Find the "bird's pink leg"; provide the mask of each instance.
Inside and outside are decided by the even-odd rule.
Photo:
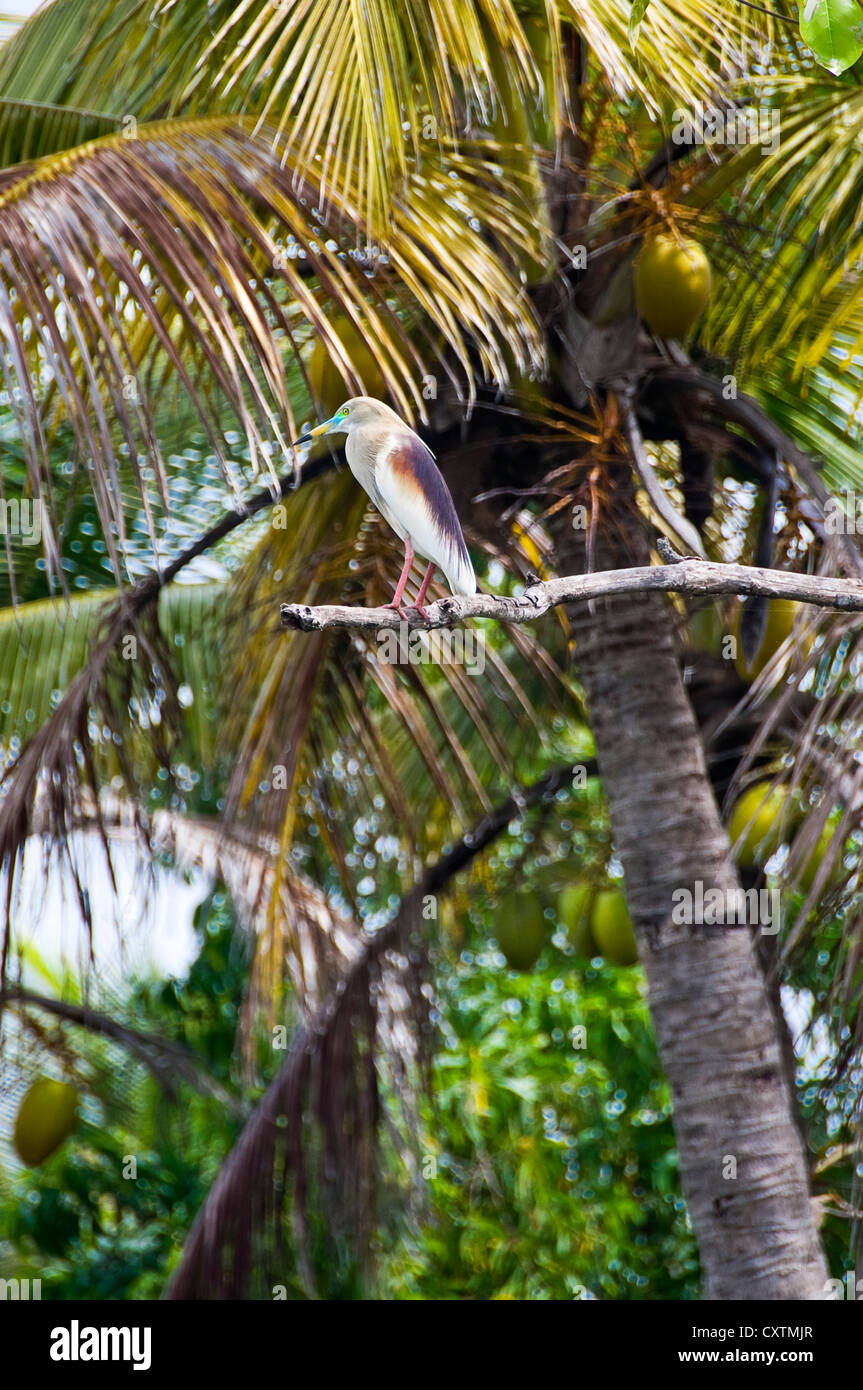
[[[423,618],[428,619],[428,615],[423,606],[427,591],[435,569],[435,565],[433,561],[429,565],[421,584],[414,607],[420,614]]]
[[[382,606],[397,611],[402,619],[407,620],[407,614],[403,607],[401,602],[407,580],[413,563],[414,555],[413,547],[408,539],[405,543],[405,562],[392,601]]]

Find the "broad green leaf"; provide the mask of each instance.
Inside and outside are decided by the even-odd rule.
[[[801,36],[820,63],[836,76],[851,67],[863,53],[863,40],[860,35],[863,28],[863,13],[855,0],[807,0],[800,19]]]

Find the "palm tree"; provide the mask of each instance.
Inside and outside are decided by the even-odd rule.
[[[422,930],[423,908],[508,820],[516,774],[557,713],[580,727],[586,708],[562,668],[572,644],[674,1103],[682,1175],[711,1298],[820,1298],[826,1282],[775,985],[747,932],[676,927],[671,910],[675,889],[740,887],[717,801],[731,774],[717,771],[716,730],[741,729],[738,685],[722,677],[709,725],[680,667],[680,612],[656,595],[606,600],[526,632],[511,628],[490,639],[487,677],[477,682],[457,668],[393,670],[361,635],[277,633],[276,603],[382,600],[396,553],[345,473],[326,455],[295,472],[285,448],[301,421],[342,394],[372,391],[425,425],[477,553],[513,577],[650,562],[652,518],[667,529],[670,507],[633,485],[655,469],[718,556],[730,531],[750,556],[760,543],[742,504],[781,493],[785,526],[769,548],[780,563],[859,573],[856,546],[823,525],[828,490],[859,481],[847,428],[856,398],[858,160],[849,164],[857,87],[818,68],[780,21],[652,0],[632,43],[626,7],[609,0],[501,6],[489,0],[335,7],[324,2],[97,6],[53,0],[0,53],[0,327],[11,410],[9,485],[40,499],[47,581],[62,588],[69,517],[89,505],[118,592],[56,608],[98,619],[75,647],[71,624],[11,681],[18,715],[34,707],[29,689],[66,688],[29,739],[10,748],[0,838],[10,882],[36,824],[64,846],[90,792],[119,777],[145,832],[158,766],[187,767],[234,843],[270,857],[252,905],[260,945],[252,1005],[272,1006],[290,967],[306,1012],[293,1050],[216,1185],[173,1289],[177,1297],[224,1290],[220,1242],[234,1248],[231,1292],[241,1292],[255,1228],[273,1219],[279,1114],[295,1119],[285,1153],[300,1238],[314,1155],[302,1143],[303,1098],[314,1092],[329,1180],[310,1183],[337,1223],[369,1232],[380,998],[402,987],[414,1022],[423,1016],[420,965],[399,972],[392,950]],[[798,682],[771,692],[766,680],[748,758],[783,736],[794,783],[812,794],[816,839],[837,796],[847,810],[831,852],[839,860],[857,805],[841,784],[854,766],[834,729],[858,717],[848,620],[840,658],[814,708]],[[387,927],[338,958],[317,943],[307,884],[335,870],[348,903],[358,902],[342,828],[370,808],[412,855],[417,875]],[[708,245],[719,289],[691,353],[640,328],[632,296],[633,258],[654,227],[696,232]],[[782,115],[782,149],[678,147],[666,136],[673,107],[754,99]],[[167,529],[185,479],[211,483],[212,459],[238,500],[185,550]],[[254,546],[235,543],[236,573],[196,614],[174,581],[222,541],[258,525]],[[55,616],[23,606],[5,630],[31,643]],[[856,997],[859,943],[834,992],[847,1018]],[[10,538],[5,565],[10,601],[30,570]],[[165,605],[173,591],[186,639],[179,665]],[[134,526],[159,568],[141,576]],[[205,458],[178,458],[195,431]],[[197,695],[191,722],[179,697],[185,686]],[[820,475],[803,448],[830,460]],[[860,942],[851,911],[843,940]],[[264,481],[249,502],[249,471]],[[712,487],[717,462],[731,482]],[[759,539],[773,537],[773,505]]]

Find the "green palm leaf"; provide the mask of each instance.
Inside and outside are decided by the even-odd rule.
[[[4,673],[0,706],[0,761],[15,753],[50,716],[64,692],[85,667],[106,615],[118,597],[115,590],[99,590],[62,599],[43,600],[0,611],[0,669]],[[223,677],[219,652],[220,612],[225,603],[226,585],[173,585],[162,592],[159,602],[159,623],[171,653],[175,680],[183,692],[187,728],[197,766],[212,767],[216,750],[214,719]]]
[[[0,166],[4,171],[4,179],[8,181],[12,166],[71,148],[115,131],[120,123],[118,118],[95,111],[26,100],[4,99],[0,100]]]
[[[373,268],[355,254],[362,223],[343,207],[324,218],[311,188],[296,185],[297,164],[231,119],[165,123],[139,130],[137,138],[109,137],[44,162],[0,195],[0,329],[9,351],[3,358],[33,493],[44,500],[50,495],[45,461],[51,429],[68,419],[82,454],[91,459],[103,533],[118,578],[126,530],[116,458],[125,456],[146,506],[151,505],[150,471],[165,504],[166,471],[156,431],[156,412],[169,374],[183,386],[212,449],[237,487],[220,430],[227,404],[245,438],[253,470],[276,476],[274,464],[297,429],[282,359],[292,351],[300,365],[309,326],[344,357],[323,298],[339,307],[369,342],[394,403],[407,415],[423,409],[421,384],[428,367],[392,306],[397,295],[444,336],[471,386],[474,370],[505,383],[510,372],[540,367],[544,351],[534,313],[522,290],[517,268],[525,255],[548,256],[519,177],[488,183],[486,161],[467,152],[437,155],[412,174],[406,196],[394,205],[389,233]],[[44,393],[35,383],[48,374]]]
[[[781,138],[775,151],[764,153],[758,145],[750,145],[733,154],[700,184],[694,199],[705,206],[735,187],[738,200],[745,191],[748,227],[737,232],[723,252],[725,262],[706,338],[720,352],[733,354],[742,371],[760,367],[785,349],[793,351],[798,378],[820,365],[830,350],[840,347],[850,365],[863,340],[863,291],[859,268],[863,262],[863,235],[858,212],[863,192],[863,96],[847,79],[828,79],[820,70],[817,78],[810,73],[771,79],[765,99],[781,119]]]
[[[26,26],[0,58],[0,90],[10,97],[90,107],[93,90],[111,95],[111,112],[142,123],[164,115],[229,113],[249,115],[270,126],[314,184],[343,204],[354,193],[358,212],[375,240],[385,232],[394,197],[402,190],[412,167],[432,158],[438,141],[447,147],[473,125],[487,126],[496,112],[518,124],[525,109],[537,111],[559,137],[567,112],[564,79],[573,31],[582,38],[615,95],[640,98],[655,117],[665,103],[707,100],[721,84],[721,62],[728,45],[770,34],[773,25],[756,13],[730,19],[724,6],[711,0],[695,12],[680,0],[654,0],[643,17],[635,53],[629,41],[629,0],[539,0],[527,7],[500,0],[412,0],[398,7],[385,0],[246,0],[193,6],[125,0],[119,5],[57,0]],[[46,65],[45,47],[58,56]]]

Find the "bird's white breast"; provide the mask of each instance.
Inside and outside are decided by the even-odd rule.
[[[476,592],[476,581],[451,496],[429,449],[413,431],[398,422],[401,427],[394,430],[390,424],[364,426],[350,431],[346,446],[346,457],[352,472],[390,526],[403,541],[409,540],[419,556],[433,562],[444,573],[454,592],[468,594]]]

